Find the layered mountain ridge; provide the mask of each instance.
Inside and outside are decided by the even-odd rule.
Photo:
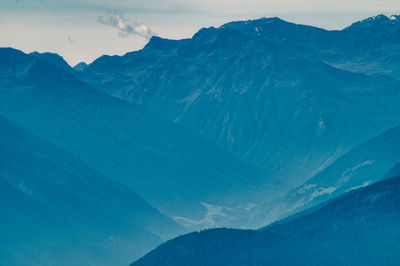
[[[272,264],[289,265],[396,265],[400,262],[398,257],[400,230],[399,225],[400,215],[398,207],[400,203],[399,192],[400,178],[396,177],[349,193],[337,199],[278,223],[272,225],[259,231],[244,231],[229,229],[219,229],[189,234],[167,242],[131,265],[233,265],[267,265]]]
[[[144,265],[188,265],[191,256],[201,265],[222,265],[232,258],[231,263],[262,265],[279,261],[283,263],[327,264],[332,257],[334,262],[345,264],[365,264],[384,261],[383,249],[388,251],[387,264],[396,264],[397,214],[396,178],[375,185],[373,183],[399,176],[400,114],[400,58],[398,54],[400,35],[400,17],[379,15],[353,24],[342,31],[330,31],[310,26],[294,24],[277,18],[232,22],[220,26],[201,29],[190,39],[174,40],[153,37],[144,49],[121,56],[102,56],[89,65],[80,64],[72,68],[58,54],[42,53],[27,54],[11,48],[0,48],[0,190],[0,208],[8,215],[0,229],[5,236],[0,253],[0,264],[49,265],[111,265],[129,263],[162,242],[185,232],[215,227],[258,228],[299,211],[304,211],[269,227],[265,231],[213,230],[181,237],[162,246],[136,263]],[[362,258],[362,252],[372,253],[373,245],[359,245],[360,249],[344,250],[346,235],[353,249],[357,239],[362,243],[377,241],[382,248],[376,250],[377,258]],[[344,254],[339,261],[339,251]]]
[[[229,23],[217,28],[202,29],[190,39],[175,41],[154,37],[143,50],[120,57],[100,57],[84,71],[84,80],[112,95],[146,107],[176,122],[197,132],[259,168],[266,170],[267,174],[286,181],[294,176],[294,170],[290,171],[290,166],[300,163],[296,158],[292,160],[286,156],[290,149],[299,150],[304,148],[304,153],[298,156],[304,158],[318,152],[318,158],[309,158],[304,165],[296,165],[296,172],[303,168],[301,175],[310,175],[309,170],[319,167],[327,160],[336,158],[352,147],[397,124],[398,83],[393,75],[371,75],[364,65],[350,71],[343,65],[360,64],[360,58],[352,58],[363,52],[359,50],[358,34],[351,34],[351,30],[339,31],[328,31],[314,27],[292,24],[276,18]],[[289,134],[283,139],[277,139],[286,128],[301,128],[294,136]],[[295,142],[304,142],[305,134],[309,138],[303,147],[292,147]],[[343,132],[342,125],[355,124],[350,128],[355,132]],[[276,163],[286,171],[282,172],[276,171]],[[285,147],[286,139],[292,139],[291,143]],[[295,176],[296,181],[300,180],[302,176]],[[373,106],[380,110],[368,110]],[[274,157],[274,163],[267,159]],[[301,125],[296,125],[296,121],[301,121]],[[336,136],[341,136],[348,139],[341,139]],[[346,63],[338,61],[345,59]]]
[[[147,200],[153,205],[172,217],[181,216],[190,219],[200,219],[207,210],[201,202],[211,200],[215,203],[224,203],[228,205],[237,202],[236,197],[243,192],[243,188],[250,189],[255,185],[246,183],[245,176],[253,176],[255,181],[260,184],[262,180],[257,170],[188,130],[162,119],[148,111],[122,102],[98,91],[66,72],[34,57],[12,50],[12,65],[3,68],[4,80],[13,82],[0,87],[4,96],[0,104],[2,115],[29,131],[69,151],[101,173],[129,187]]]
[[[5,119],[0,118],[0,176],[1,188],[0,205],[2,216],[2,224],[0,228],[2,235],[0,258],[0,263],[4,265],[42,265],[69,264],[80,265],[119,264],[128,263],[131,258],[140,256],[155,245],[185,231],[185,230],[153,208],[141,198],[129,189],[110,180],[89,168],[81,161],[67,152],[20,129]],[[165,227],[165,231],[158,229]]]
[[[190,39],[168,40],[154,36],[144,49],[121,56],[103,56],[95,61],[81,74],[83,79],[106,93],[151,110],[160,115],[197,133],[259,169],[266,179],[278,180],[283,184],[278,193],[285,194],[285,189],[299,186],[362,143],[399,124],[399,82],[397,73],[400,60],[397,54],[397,24],[384,15],[361,22],[365,29],[361,29],[357,23],[341,31],[330,31],[310,26],[293,24],[277,18],[232,22],[217,28],[203,28]],[[268,199],[262,199],[262,195],[252,202],[259,207],[273,205]],[[387,25],[386,31],[378,29]],[[272,214],[269,220],[277,219]]]

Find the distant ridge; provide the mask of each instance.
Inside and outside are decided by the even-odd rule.
[[[171,40],[153,37],[144,49],[121,56],[106,56],[98,58],[81,73],[82,79],[105,93],[130,103],[135,106],[140,106],[198,134],[261,171],[261,175],[264,179],[251,194],[248,204],[253,207],[250,215],[256,221],[251,227],[257,227],[277,218],[273,212],[268,215],[263,206],[273,206],[272,200],[307,181],[350,150],[400,123],[399,95],[400,81],[399,31],[391,24],[383,29],[377,24],[365,29],[330,31],[311,26],[294,24],[277,18],[263,18],[255,20],[231,22],[216,28],[212,27],[199,30],[191,39]],[[269,180],[278,180],[280,187],[272,189],[263,184],[270,184]],[[385,21],[391,21],[386,17],[381,17]]]
[[[254,229],[276,222],[265,231],[217,229],[183,236],[166,243],[139,261],[159,265],[263,265],[267,264],[338,265],[398,264],[399,216],[398,190],[400,133],[400,17],[379,15],[356,23],[342,30],[328,30],[272,18],[231,22],[218,27],[202,28],[191,38],[176,40],[153,37],[143,49],[120,56],[102,56],[89,65],[81,63],[72,68],[61,56],[51,53],[25,53],[12,48],[0,48],[0,212],[6,215],[1,224],[0,264],[35,265],[102,265],[127,264],[161,243],[186,232],[219,227]],[[277,220],[299,210],[305,210],[285,220]]]
[[[397,265],[400,261],[398,254],[400,247],[396,244],[400,236],[400,215],[398,208],[400,201],[400,178],[396,177],[347,194],[315,209],[293,218],[276,224],[261,231],[244,231],[228,229],[218,229],[185,235],[167,242],[132,264],[132,266],[147,266],[158,265],[163,266],[210,265],[312,265]]]

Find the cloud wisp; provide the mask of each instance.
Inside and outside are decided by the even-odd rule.
[[[119,35],[121,38],[125,38],[131,35],[142,37],[148,40],[155,34],[148,26],[137,22],[130,22],[125,19],[122,13],[113,13],[98,17],[98,22],[104,25],[107,25],[119,29]]]

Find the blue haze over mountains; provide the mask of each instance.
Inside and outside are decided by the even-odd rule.
[[[58,54],[27,54],[11,48],[0,48],[0,207],[2,215],[0,265],[127,265],[166,240],[194,230],[216,227],[256,229],[300,211],[304,211],[260,231],[214,230],[184,236],[165,244],[138,261],[136,265],[188,265],[188,260],[193,259],[202,265],[262,265],[273,262],[310,264],[310,259],[326,251],[315,264],[325,263],[338,254],[344,254],[338,263],[357,265],[361,263],[396,265],[400,230],[398,178],[400,170],[400,17],[380,15],[354,24],[341,31],[328,31],[310,26],[298,25],[274,18],[229,23],[217,28],[203,28],[190,39],[172,40],[153,37],[144,49],[121,56],[102,56],[90,65],[80,64],[72,69]],[[378,247],[375,258],[367,261],[362,255]],[[343,243],[360,243],[356,250],[345,250]],[[224,260],[233,253],[232,261]],[[289,251],[293,258],[284,257]]]
[[[246,265],[398,265],[400,261],[398,255],[400,251],[399,241],[400,237],[400,214],[399,210],[400,198],[400,177],[395,177],[352,192],[293,217],[257,231],[229,229],[216,229],[188,234],[167,242],[131,265],[135,266],[150,265]]]

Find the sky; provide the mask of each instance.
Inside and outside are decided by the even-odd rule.
[[[12,47],[28,53],[34,51],[59,53],[72,67],[81,61],[89,63],[104,54],[113,55],[121,55],[131,51],[141,49],[153,35],[174,39],[189,38],[202,27],[219,26],[230,21],[239,20],[255,19],[263,17],[279,17],[291,22],[316,26],[328,29],[341,29],[356,21],[379,14],[400,14],[400,0],[394,0],[245,0],[99,0],[0,0],[0,47]]]

